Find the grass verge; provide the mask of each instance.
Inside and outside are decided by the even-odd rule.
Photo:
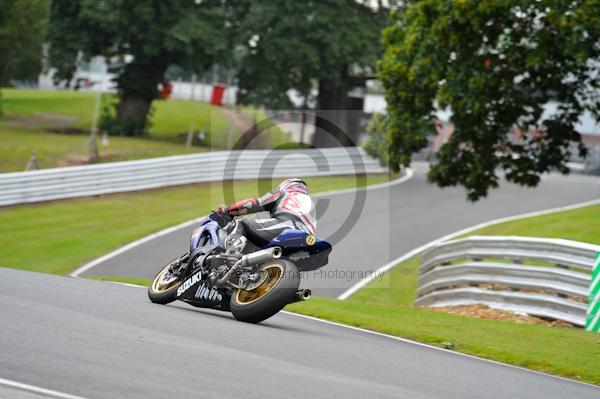
[[[419,259],[413,258],[395,267],[379,280],[375,280],[346,301],[323,298],[314,298],[309,301],[288,306],[290,311],[406,338],[442,347],[448,347],[461,352],[600,385],[600,334],[589,333],[577,328],[559,328],[540,325],[518,324],[504,321],[484,320],[436,312],[413,306],[417,282]],[[583,208],[499,224],[476,231],[468,235],[515,235],[562,238],[600,244],[600,204]]]
[[[591,243],[600,245],[600,205],[594,205],[585,207],[541,216],[531,217],[514,221],[492,225],[469,234],[470,235],[510,235],[529,236],[551,238],[560,238]]]
[[[57,274],[68,273],[87,261],[102,255],[122,245],[159,230],[205,214],[223,201],[223,188],[221,182],[90,198],[68,200],[49,203],[0,208],[0,266]],[[305,179],[313,192],[326,191],[354,187],[356,183],[355,177],[318,177]],[[234,183],[234,196],[238,199],[259,195],[273,186],[271,181],[242,181]],[[368,176],[368,183],[378,183],[390,179],[387,175]]]

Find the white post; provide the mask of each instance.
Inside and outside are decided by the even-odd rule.
[[[194,125],[194,123],[193,120],[190,124],[188,131],[186,142],[186,147],[190,148],[191,146],[192,148],[194,131],[195,130]]]
[[[191,93],[190,100],[194,101],[195,99],[195,95],[197,79],[197,75],[196,74],[192,74],[191,91]]]

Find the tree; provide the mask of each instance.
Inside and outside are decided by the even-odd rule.
[[[404,8],[395,10],[384,33],[385,54],[379,65],[379,75],[386,89],[386,97],[391,117],[391,166],[409,165],[411,155],[427,145],[426,136],[434,132],[435,110],[450,109],[454,131],[447,143],[440,149],[429,173],[429,179],[441,186],[464,185],[470,200],[477,200],[498,185],[500,168],[508,181],[528,186],[537,186],[541,174],[553,170],[568,173],[566,163],[570,155],[569,143],[579,143],[579,153],[586,153],[574,126],[581,114],[587,110],[600,120],[600,3],[596,0],[554,1],[534,0],[486,2],[474,1],[425,0],[408,2]],[[556,112],[544,115],[544,106],[550,103],[556,104]],[[523,133],[520,138],[510,133],[513,128]]]
[[[41,69],[42,47],[46,29],[49,6],[49,0],[3,0],[0,15],[0,87],[6,85],[10,79],[35,79]],[[0,106],[0,115],[2,110]]]
[[[354,86],[364,84],[364,78],[374,75],[374,66],[380,50],[380,32],[385,20],[383,16],[386,11],[383,7],[374,8],[354,0],[316,1],[306,0],[265,2],[246,1],[241,16],[241,22],[237,27],[239,39],[244,49],[238,76],[240,90],[238,100],[243,103],[264,104],[273,108],[287,108],[292,106],[286,92],[293,88],[305,97],[310,97],[312,87],[318,87],[317,109],[326,110],[319,115],[340,127],[341,131],[347,131],[345,110],[351,108],[347,92]],[[326,134],[317,134],[316,141],[319,146],[328,146],[352,143],[346,135],[340,134],[337,140]]]
[[[82,0],[78,1],[54,0],[51,7],[50,50],[50,62],[58,71],[56,76],[60,79],[71,79],[76,67],[76,61],[82,54],[85,59],[97,55],[109,57],[119,57],[123,60],[132,55],[133,61],[124,64],[117,77],[118,93],[118,102],[115,109],[116,113],[112,129],[126,135],[144,135],[152,101],[158,97],[158,85],[163,83],[165,72],[170,65],[175,64],[191,70],[206,68],[226,55],[230,46],[227,30],[227,2],[219,0],[207,0],[199,1],[177,0],[161,2],[157,1],[113,0]]]
[[[383,167],[389,165],[389,150],[390,146],[389,141],[389,136],[390,132],[389,125],[389,117],[387,114],[379,113],[375,113],[367,125],[367,130],[369,138],[365,145],[366,152],[373,157],[379,159]]]

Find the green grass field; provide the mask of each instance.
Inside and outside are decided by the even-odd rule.
[[[2,106],[4,114],[0,121],[0,172],[23,171],[34,150],[39,160],[39,168],[45,168],[84,163],[88,155],[88,138],[91,125],[95,98],[95,93],[68,91],[45,91],[14,89],[2,89]],[[191,153],[213,149],[222,149],[227,147],[229,127],[232,123],[232,137],[234,144],[239,138],[241,133],[238,126],[231,122],[223,109],[206,103],[178,100],[156,100],[154,104],[154,111],[151,118],[151,126],[148,137],[140,138],[130,138],[110,136],[108,145],[103,145],[99,139],[100,162],[108,162]],[[202,146],[186,147],[185,142],[191,124],[195,131],[204,130],[207,136]],[[287,135],[277,128],[269,129],[267,146],[273,147],[289,140]],[[264,114],[254,111],[258,118],[265,118]],[[106,102],[110,100],[111,95],[105,95]],[[240,111],[245,115],[247,111]]]
[[[92,121],[95,99],[95,93],[89,92],[67,91],[45,91],[18,89],[2,89],[2,102],[3,110],[8,118],[28,119],[38,124],[39,128],[52,127],[60,122],[69,122],[70,127],[89,131]],[[170,99],[170,100],[157,100],[153,103],[154,109],[151,119],[150,137],[184,142],[186,133],[193,122],[197,130],[202,128],[209,132],[215,131],[215,134],[225,134],[229,123],[219,108],[203,102],[196,102]],[[104,94],[105,101],[112,101],[112,95]]]
[[[0,266],[40,272],[59,274],[69,273],[86,261],[102,255],[122,245],[159,230],[205,214],[223,201],[223,189],[221,183],[213,183],[113,195],[104,197],[67,200],[50,203],[0,208]],[[354,187],[356,182],[354,177],[320,177],[306,179],[313,192],[326,191]],[[270,181],[245,181],[234,184],[234,197],[240,199],[261,194],[272,187]],[[390,179],[386,174],[368,177],[368,183],[378,183]]]
[[[417,284],[418,258],[413,258],[395,267],[379,280],[375,280],[346,301],[323,298],[314,298],[309,301],[288,306],[288,310],[308,315],[411,339],[439,346],[452,345],[455,350],[483,357],[576,379],[600,385],[600,334],[589,333],[577,328],[561,328],[538,325],[517,324],[512,322],[478,319],[431,311],[413,306]],[[515,235],[562,238],[600,244],[600,204],[574,210],[499,224],[474,232],[469,235]]]
[[[5,123],[0,122],[0,172],[6,172],[23,171],[32,155],[32,151],[36,152],[39,168],[48,168],[76,164],[86,161],[89,149],[89,141],[87,135],[80,135],[49,133],[42,130],[17,127],[12,127]],[[107,146],[98,142],[100,162],[109,162],[194,153],[208,150],[201,147],[186,148],[184,145],[141,138],[111,137]]]

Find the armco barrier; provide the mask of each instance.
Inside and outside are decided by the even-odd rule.
[[[592,277],[589,292],[589,304],[586,322],[586,330],[596,332],[600,332],[600,252],[597,252],[593,271],[592,272]]]
[[[28,172],[5,173],[0,175],[0,206],[140,190],[203,182],[238,179],[277,178],[293,176],[323,176],[386,172],[375,159],[371,158],[360,148],[346,147],[340,148],[293,150],[257,150],[223,151],[122,162],[48,169]]]
[[[451,306],[481,303],[497,308],[526,313],[545,318],[564,320],[577,326],[585,326],[591,275],[600,246],[567,240],[524,237],[473,236],[467,238],[444,242],[432,248],[421,256],[416,304],[427,306]],[[524,265],[523,262],[532,262],[539,265]]]

